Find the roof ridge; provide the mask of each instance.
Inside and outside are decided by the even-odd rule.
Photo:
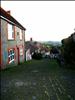
[[[26,28],[25,28],[13,17],[9,14],[2,8],[0,6],[0,13],[1,11],[0,15],[4,17],[10,21],[12,22],[19,27],[24,30],[26,30]]]

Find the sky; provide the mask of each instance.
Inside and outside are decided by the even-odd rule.
[[[9,10],[11,11],[11,15],[26,28],[25,37],[26,41],[30,40],[31,36],[32,37],[34,41],[60,41],[64,38],[66,38],[71,35],[74,31],[75,27],[75,1],[1,1],[1,6],[4,10],[8,11]]]

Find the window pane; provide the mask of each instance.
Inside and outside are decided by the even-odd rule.
[[[14,54],[14,50],[13,48],[13,52]]]
[[[14,28],[12,27],[15,27],[10,24],[8,24],[8,39],[14,39]]]
[[[22,30],[20,28],[20,39],[22,39]]]
[[[14,53],[14,49],[12,49],[12,55]]]
[[[14,55],[13,54],[12,59],[14,59]]]
[[[12,24],[12,32],[14,32],[14,26]]]
[[[17,35],[19,35],[19,32],[17,32]]]
[[[10,62],[12,59],[10,55],[10,57]]]
[[[10,55],[12,55],[12,50],[10,50]]]
[[[14,59],[15,57],[15,54],[14,49],[10,49],[8,52],[8,60],[10,64]]]
[[[8,61],[11,61],[11,57],[10,55],[10,60]]]

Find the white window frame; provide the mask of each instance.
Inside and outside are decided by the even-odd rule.
[[[13,62],[14,61],[15,61],[15,50],[13,49],[9,49],[8,52],[8,59],[10,59],[13,55],[14,57],[14,58],[9,61],[9,64]],[[10,53],[9,55],[10,50],[12,53],[13,54]],[[14,52],[12,52],[13,50]]]
[[[8,23],[8,40],[14,40],[14,37],[11,36],[14,35],[14,27],[13,29],[14,26]]]
[[[19,32],[20,38],[21,41],[22,39],[22,30],[20,28],[20,34]]]

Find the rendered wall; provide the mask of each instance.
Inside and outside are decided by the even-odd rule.
[[[3,69],[6,64],[7,66],[8,59],[7,61],[8,56],[7,49],[8,48],[7,41],[7,32],[6,34],[7,30],[7,25],[6,21],[2,20],[1,21],[1,55],[2,63],[1,61],[1,66]]]
[[[8,59],[8,49],[13,48],[15,48],[15,60],[12,64],[11,62],[11,65],[17,65],[18,63],[18,55],[17,48],[19,48],[20,50],[21,45],[23,49],[25,52],[24,48],[25,50],[24,43],[24,35],[23,33],[23,37],[21,41],[20,38],[18,34],[16,33],[19,32],[20,28],[19,28],[15,26],[15,39],[13,40],[8,40],[8,24],[5,20],[1,19],[1,53],[2,51],[1,56],[1,60],[2,58],[1,64],[1,68],[3,68],[7,67],[8,64],[9,66]],[[23,62],[25,59],[25,55],[23,51],[23,55],[18,54],[20,55],[19,56],[20,62]],[[24,34],[24,31],[23,32]]]

